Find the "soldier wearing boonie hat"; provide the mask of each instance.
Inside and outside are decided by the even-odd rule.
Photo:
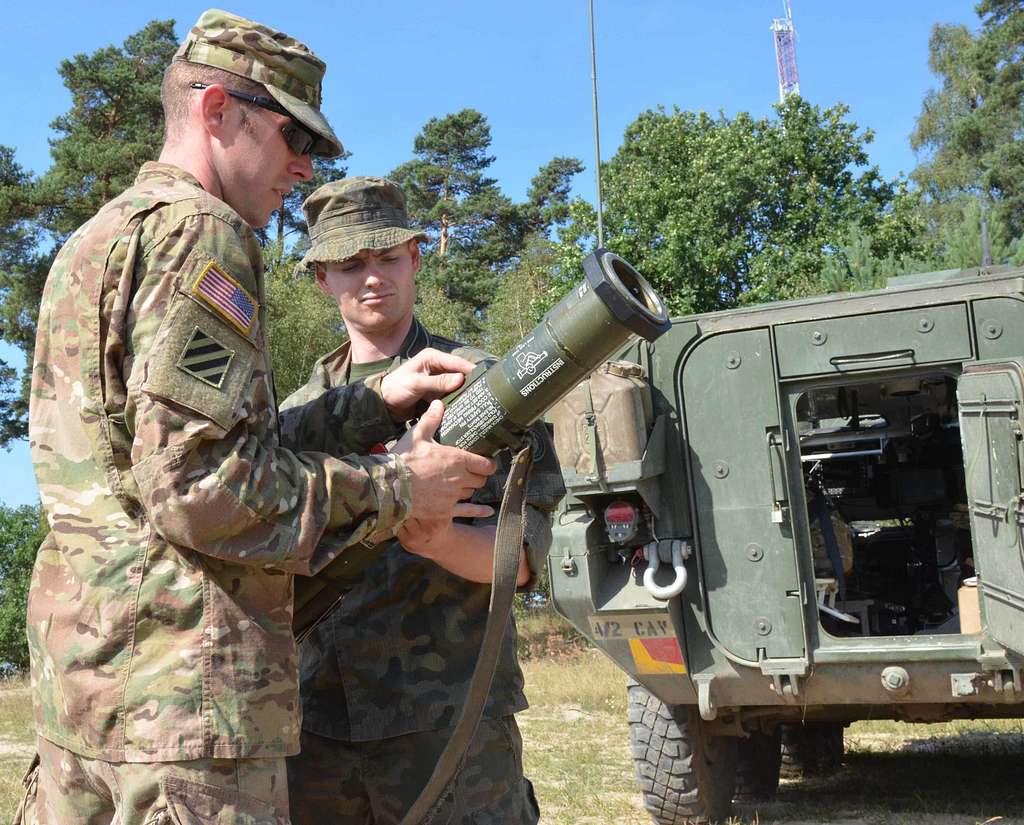
[[[293,825],[315,825],[325,821],[398,822],[427,782],[464,703],[488,612],[490,566],[494,538],[492,520],[479,519],[455,526],[431,539],[435,546],[457,546],[465,552],[432,561],[430,549],[402,531],[328,617],[314,629],[300,650],[303,727],[300,754],[287,760]],[[318,361],[308,383],[282,403],[281,426],[283,439],[319,441],[318,425],[307,413],[324,394],[392,369],[427,346],[479,361],[489,356],[482,351],[430,333],[413,314],[420,242],[428,236],[410,225],[401,188],[384,178],[360,177],[332,182],[318,189],[304,202],[311,242],[298,271],[314,271],[319,285],[337,300],[350,340]],[[487,706],[453,795],[436,820],[453,823],[531,825],[539,816],[532,786],[522,771],[522,742],[513,714],[526,707],[522,675],[516,656],[514,621],[511,617]],[[543,423],[533,433],[548,448],[537,456],[528,494],[526,544],[520,568],[520,584],[526,584],[545,562],[550,540],[549,514],[563,494],[560,471]],[[507,476],[508,458],[504,453],[498,470],[472,500],[497,505]],[[467,558],[477,561],[476,571],[457,563]]]
[[[427,241],[429,237],[420,230],[410,228],[404,194],[400,187],[385,178],[362,176],[335,181],[320,187],[307,198],[302,207],[309,227],[310,247],[299,263],[300,268],[311,269],[316,262],[343,261],[364,250],[382,250],[405,243],[410,240]]]
[[[29,422],[34,467],[50,531],[37,554],[29,599],[28,630],[38,754],[16,822],[140,825],[158,822],[288,823],[285,757],[298,750],[300,712],[292,621],[293,574],[315,575],[351,544],[391,533],[410,517],[480,514],[481,508],[458,504],[493,471],[493,462],[437,445],[415,427],[409,454],[367,455],[372,445],[393,435],[409,399],[444,395],[462,380],[438,372],[467,372],[473,365],[447,357],[336,393],[320,410],[333,450],[301,453],[281,447],[265,329],[263,263],[253,226],[262,226],[293,184],[312,177],[310,153],[337,154],[342,147],[319,110],[323,63],[299,41],[252,21],[212,9],[201,16],[165,74],[162,92],[167,132],[159,162],[144,164],[133,186],[103,207],[58,253],[44,289],[38,322]],[[439,468],[455,459],[455,487],[438,483]]]

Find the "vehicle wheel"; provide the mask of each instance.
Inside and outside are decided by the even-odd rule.
[[[734,800],[740,802],[758,802],[773,799],[778,789],[782,756],[781,743],[781,727],[776,727],[775,731],[770,734],[759,732],[752,733],[748,738],[737,740],[736,786]]]
[[[693,825],[723,820],[729,816],[736,777],[736,739],[732,737],[711,736],[696,710],[666,705],[638,684],[628,687],[628,715],[631,747],[638,783],[643,794],[645,807],[657,825]]]
[[[781,747],[782,775],[788,778],[827,776],[833,774],[840,768],[844,752],[843,735],[843,725],[839,723],[797,723],[782,725]]]

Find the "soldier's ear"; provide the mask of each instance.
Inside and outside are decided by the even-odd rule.
[[[326,271],[324,265],[319,262],[315,262],[314,265],[316,282],[321,291],[328,295],[332,295],[326,281]]]
[[[412,239],[408,242],[410,246],[410,254],[412,265],[413,274],[415,275],[418,271],[421,259],[419,243],[417,239]]]
[[[198,108],[199,118],[205,130],[214,137],[221,139],[226,136],[225,128],[228,122],[226,115],[229,102],[229,98],[221,84],[213,84],[202,90],[199,95]]]

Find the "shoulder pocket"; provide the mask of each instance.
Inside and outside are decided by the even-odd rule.
[[[147,375],[142,390],[148,394],[179,404],[213,421],[225,429],[230,429],[237,419],[260,353],[253,343],[187,295],[177,293],[156,337]]]

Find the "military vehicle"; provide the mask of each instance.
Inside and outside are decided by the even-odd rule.
[[[735,794],[766,798],[777,788],[782,753],[808,770],[825,770],[841,757],[843,725],[868,717],[924,722],[960,718],[1024,716],[1021,667],[1024,662],[1024,441],[1024,268],[990,268],[897,277],[883,290],[820,297],[675,319],[669,332],[653,343],[638,340],[568,396],[550,413],[568,494],[556,516],[548,565],[554,607],[631,677],[629,718],[633,757],[647,807],[658,825],[710,821],[727,816]]]

